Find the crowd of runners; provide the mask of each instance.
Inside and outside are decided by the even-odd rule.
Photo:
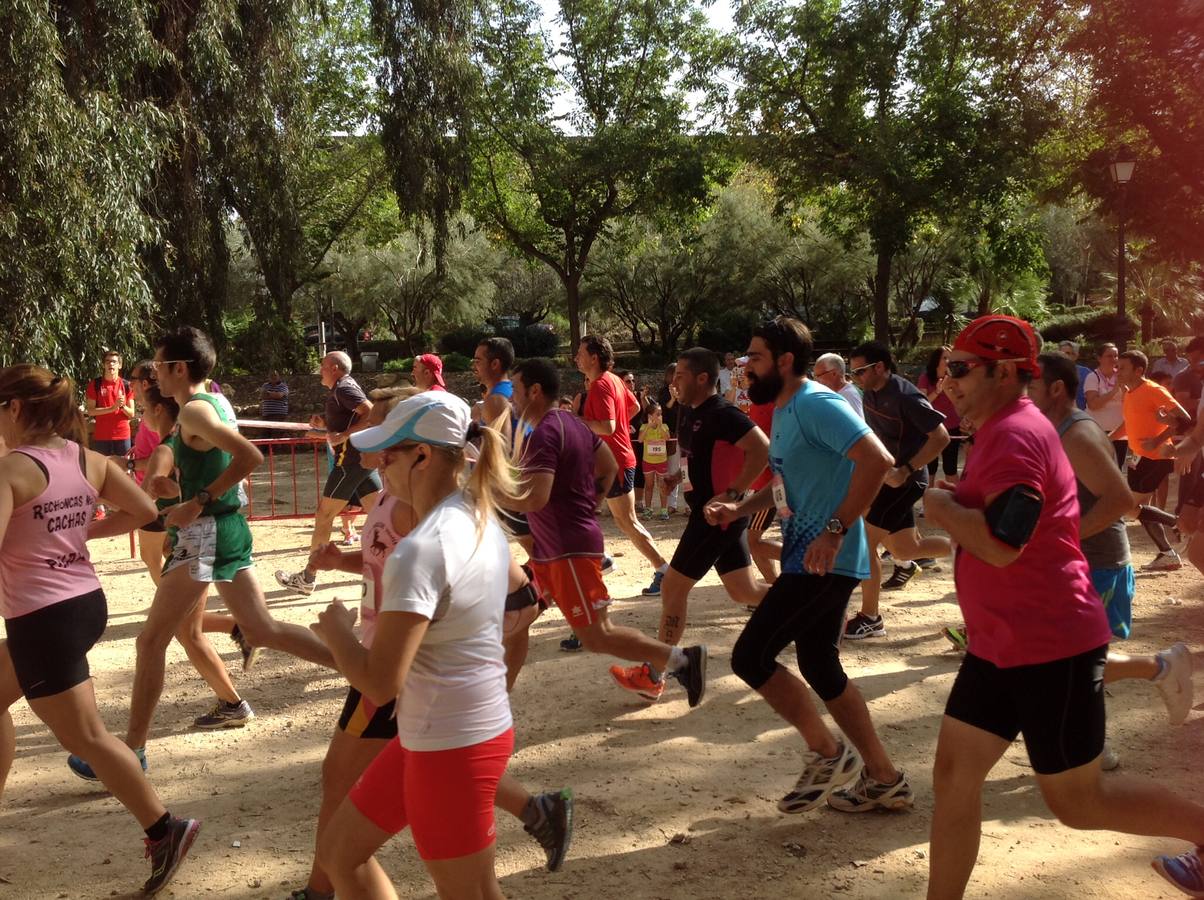
[[[149,741],[173,637],[216,696],[213,710],[195,719],[196,728],[242,727],[255,717],[206,635],[226,634],[249,670],[266,647],[340,672],[348,687],[314,791],[314,852],[310,874],[289,900],[396,897],[375,852],[407,827],[440,898],[501,898],[494,862],[495,806],[517,818],[557,872],[569,856],[575,817],[571,787],[531,792],[506,770],[517,739],[509,696],[526,659],[531,624],[554,605],[572,630],[560,646],[613,658],[608,681],[650,703],[680,687],[692,709],[704,702],[710,665],[727,666],[799,734],[802,772],[776,804],[783,813],[905,811],[918,800],[840,659],[843,640],[888,639],[879,598],[951,556],[962,619],[944,630],[963,656],[934,745],[932,813],[928,898],[961,898],[978,857],[983,783],[1006,749],[1022,735],[1041,798],[1063,824],[1184,841],[1152,865],[1185,894],[1204,897],[1204,806],[1151,780],[1109,773],[1118,760],[1106,742],[1104,684],[1121,679],[1148,681],[1178,725],[1192,710],[1192,655],[1182,643],[1144,658],[1109,651],[1131,632],[1135,582],[1124,518],[1139,520],[1159,551],[1146,570],[1178,569],[1177,540],[1197,567],[1204,563],[1204,539],[1191,541],[1204,502],[1201,338],[1153,366],[1143,353],[1104,346],[1097,370],[1075,365],[1076,346],[1042,354],[1038,334],[1022,320],[990,315],[969,323],[951,347],[936,349],[917,385],[900,376],[889,348],[873,342],[813,359],[812,337],[802,322],[781,316],[757,328],[742,356],[685,349],[653,396],[616,372],[610,342],[587,335],[573,351],[586,388],[571,399],[552,360],[518,360],[505,338],[482,340],[472,360],[483,398],[474,406],[447,390],[437,355],[415,359],[413,387],[363,392],[341,351],[320,362],[327,408],[308,423],[331,447],[331,461],[306,559],[275,578],[286,591],[309,596],[326,570],[362,576],[359,608],[332,601],[308,628],[274,619],[255,574],[243,483],[264,459],[211,377],[216,355],[208,337],[193,327],[165,334],[123,382],[115,353],[86,391],[85,411],[97,421],[89,450],[75,383],[33,364],[0,369],[0,608],[7,634],[0,651],[0,791],[15,757],[11,705],[22,697],[68,752],[71,773],[102,784],[140,823],[151,863],[146,895],[167,885],[198,836],[200,821],[167,811],[154,789]],[[98,712],[86,655],[106,629],[107,605],[86,541],[135,531],[156,593],[138,638],[125,739],[108,734]],[[603,505],[651,569],[644,595],[661,600],[656,635],[612,622],[606,575],[615,568],[597,518]],[[749,613],[728,660],[710,660],[706,646],[687,639],[690,590],[713,569],[733,602]],[[333,523],[353,503],[366,512],[358,549],[331,541]],[[675,548],[662,548],[640,518],[687,516]],[[1166,512],[1163,484],[1179,472],[1179,510]],[[212,587],[229,615],[205,612]],[[793,645],[797,670],[777,661]],[[274,375],[269,396],[288,398]]]

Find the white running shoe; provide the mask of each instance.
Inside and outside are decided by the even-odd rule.
[[[821,756],[818,752],[809,750],[803,753],[804,768],[793,789],[777,802],[778,810],[790,814],[802,813],[818,807],[836,790],[856,778],[862,767],[862,760],[854,748],[842,739],[838,739],[839,748],[836,756],[829,758]]]
[[[858,780],[853,786],[834,791],[826,800],[831,808],[841,811],[857,813],[880,809],[899,811],[912,807],[914,800],[913,793],[904,773],[900,771],[896,780],[889,784],[876,781],[863,769]]]
[[[1191,710],[1193,703],[1192,659],[1189,651],[1185,644],[1177,643],[1168,649],[1157,654],[1169,666],[1165,676],[1154,683],[1164,699],[1171,725],[1180,725],[1185,721]]]
[[[307,580],[303,571],[291,574],[288,574],[278,569],[275,573],[275,577],[278,583],[283,587],[300,593],[307,596],[312,593],[316,585],[316,578],[313,580]]]
[[[1142,571],[1176,571],[1182,568],[1182,562],[1177,552],[1173,549],[1168,551],[1159,553],[1153,560],[1142,567]]]

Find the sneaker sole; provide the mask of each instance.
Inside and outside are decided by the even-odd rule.
[[[553,860],[546,865],[547,871],[556,872],[561,869],[570,849],[573,835],[574,811],[574,798],[571,788],[564,788],[560,793],[565,802],[565,840],[559,858]]]
[[[96,784],[100,783],[100,779],[94,775],[90,777],[77,771],[69,765],[69,771],[78,778],[88,783]]]
[[[876,811],[896,812],[911,808],[914,803],[914,798],[910,795],[905,796],[894,796],[884,799],[870,801],[866,803],[847,806],[839,805],[842,801],[836,800],[835,796],[829,796],[827,802],[831,808],[842,812],[855,813],[860,813]]]
[[[626,691],[634,694],[650,702],[654,702],[660,699],[660,694],[652,695],[639,688],[626,685],[617,677],[612,673],[610,673],[613,680],[617,686]]]
[[[181,843],[173,865],[169,870],[162,883],[152,891],[142,891],[144,896],[153,896],[163,890],[172,880],[179,870],[201,828],[201,821],[193,820]]]
[[[242,669],[244,673],[251,671],[257,662],[260,656],[262,648],[255,647],[251,651],[243,660],[243,664]]]
[[[694,708],[700,705],[705,696],[707,683],[708,652],[706,646],[700,646],[698,671],[700,682],[698,694],[693,703],[689,703],[690,708]]]
[[[242,719],[234,720],[226,720],[220,723],[206,724],[202,724],[194,721],[193,726],[200,730],[220,730],[224,729],[245,727],[255,716],[251,716]]]
[[[1169,883],[1188,896],[1200,898],[1204,897],[1204,890],[1196,891],[1191,890],[1183,886],[1166,872],[1162,857],[1158,857],[1151,861],[1151,867],[1162,877]]]
[[[886,630],[883,628],[871,632],[851,633],[846,633],[843,637],[847,640],[861,640],[886,636]]]

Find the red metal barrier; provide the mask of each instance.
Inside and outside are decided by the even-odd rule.
[[[313,518],[321,493],[326,461],[326,442],[319,437],[254,439],[252,443],[260,449],[264,456],[264,463],[251,476],[247,483],[248,506],[246,518],[250,521],[262,521]],[[306,503],[303,510],[299,489],[300,479],[310,477],[306,469],[312,468],[314,484],[313,504]],[[266,503],[261,499],[257,504],[257,482],[261,482],[266,473]],[[282,499],[277,480],[289,485],[284,495],[289,499]],[[287,460],[279,459],[287,453]]]

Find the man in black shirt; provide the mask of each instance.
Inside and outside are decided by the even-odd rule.
[[[326,438],[333,457],[329,474],[316,512],[311,541],[311,553],[329,541],[334,520],[353,497],[358,497],[365,512],[370,512],[379,497],[381,484],[377,471],[363,467],[359,452],[348,439],[351,434],[367,426],[372,404],[356,381],[350,375],[351,359],[345,352],[333,351],[323,359],[320,369],[322,384],[330,389],[325,404],[324,416],[311,416],[310,426],[315,429],[327,429],[317,434]],[[280,585],[309,596],[315,587],[317,570],[309,562],[302,571],[291,574],[279,570],[274,574]]]
[[[748,548],[746,532],[747,518],[722,526],[707,523],[703,507],[713,499],[739,500],[768,463],[768,437],[739,409],[716,393],[719,363],[714,353],[703,348],[692,348],[679,355],[673,381],[682,410],[678,424],[678,437],[682,457],[681,470],[667,481],[681,483],[691,515],[661,585],[662,615],[658,640],[676,647],[684,632],[689,592],[713,566],[732,599],[743,605],[758,605],[769,586],[756,578]],[[646,663],[633,667],[612,666],[611,674],[621,686],[649,700],[657,700],[664,689],[662,675]]]
[[[921,499],[927,486],[927,464],[938,457],[950,440],[942,414],[934,410],[921,390],[895,373],[895,364],[889,349],[879,342],[869,342],[854,349],[850,355],[850,371],[862,387],[865,421],[894,457],[895,464],[865,518],[871,568],[870,578],[862,582],[862,609],[847,623],[845,637],[853,640],[885,636],[886,632],[879,610],[880,590],[899,588],[918,572],[918,566],[911,560],[947,556],[951,551],[950,540],[938,536],[920,539],[915,527],[914,504]],[[882,583],[878,546],[885,545],[900,566],[889,582]]]

